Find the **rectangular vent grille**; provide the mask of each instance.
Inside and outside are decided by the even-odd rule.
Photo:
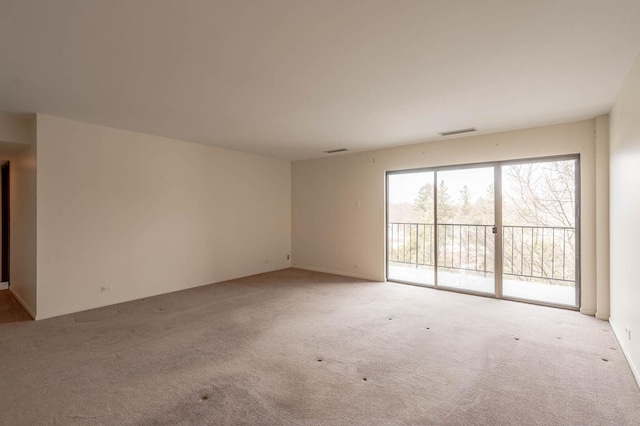
[[[335,153],[348,151],[348,149],[344,148],[339,148],[341,149],[337,149],[324,151],[326,153],[331,154]]]
[[[453,135],[466,133],[473,132],[477,131],[477,128],[464,128],[466,129],[462,129],[449,131],[438,133],[442,136],[448,136]]]

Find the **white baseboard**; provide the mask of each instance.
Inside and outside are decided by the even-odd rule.
[[[36,315],[34,311],[23,299],[18,293],[14,291],[12,287],[9,287],[9,290],[15,298],[23,307],[35,321]]]
[[[361,279],[378,282],[385,281],[378,278],[361,274],[357,274],[340,271],[321,268],[312,267],[300,265],[292,265],[292,269],[293,268],[323,273],[342,276]]]
[[[619,344],[630,368],[635,379],[640,388],[640,373],[636,367],[633,363],[632,359],[625,346],[623,337],[624,337],[623,331],[621,332],[617,331],[618,328],[615,321],[610,318],[609,322],[613,331],[613,333]]]
[[[0,290],[7,290],[9,287],[8,282],[0,282]]]
[[[133,295],[123,295],[102,301],[94,301],[90,303],[76,306],[69,308],[57,309],[48,311],[41,309],[37,316],[33,317],[37,320],[42,320],[55,317],[72,314],[89,310],[107,307],[113,305],[132,301],[186,290],[199,287],[218,283],[261,274],[289,268],[291,266],[287,265],[266,265],[271,267],[252,271],[247,275],[240,276],[222,277],[215,281],[210,282],[186,285],[181,287],[168,289],[166,288],[155,291],[142,293]]]

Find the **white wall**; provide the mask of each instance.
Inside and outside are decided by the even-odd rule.
[[[29,134],[24,137],[29,139],[28,143],[13,152],[10,162],[10,273],[9,281],[10,290],[30,314],[35,317],[37,310],[36,285],[36,188],[36,127],[35,116],[30,121]]]
[[[378,280],[385,279],[385,195],[385,171],[422,167],[449,165],[578,153],[581,157],[581,197],[582,201],[581,234],[582,277],[581,312],[594,315],[596,310],[595,229],[595,119],[579,122],[448,140],[305,161],[294,162],[292,166],[292,206],[293,264],[298,267]]]
[[[268,158],[42,115],[37,115],[38,144],[38,319],[288,267],[287,255],[291,253],[291,162]],[[101,293],[99,287],[111,287],[110,291]]]
[[[610,322],[625,352],[637,379],[640,384],[640,218],[640,55],[626,79],[618,95],[611,113],[610,130],[610,295],[611,312]],[[626,326],[631,330],[631,340],[626,333]]]

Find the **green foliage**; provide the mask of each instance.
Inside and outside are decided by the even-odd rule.
[[[437,207],[438,217],[438,223],[492,224],[494,215],[493,208],[493,185],[487,190],[487,194],[473,201],[471,195],[469,188],[465,185],[460,192],[460,196],[458,200],[454,200],[449,193],[449,189],[445,184],[444,180],[441,180],[438,186],[438,203]],[[421,187],[415,200],[413,206],[415,215],[417,220],[422,223],[434,223],[434,193],[433,184],[427,183]]]
[[[434,195],[433,184],[427,183],[421,187],[415,200],[413,205],[418,221],[424,223],[434,223]]]
[[[437,211],[438,223],[451,223],[454,218],[456,213],[457,207],[453,202],[449,193],[449,188],[445,185],[444,180],[441,180],[438,189],[438,196]]]

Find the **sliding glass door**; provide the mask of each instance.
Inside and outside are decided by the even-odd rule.
[[[434,179],[435,173],[431,171],[414,172],[389,174],[387,183],[388,205],[387,211],[388,223],[387,229],[388,265],[388,277],[393,280],[411,283],[415,283],[434,286],[435,282],[434,269],[435,264],[434,229]]]
[[[436,172],[438,181],[436,206],[437,212],[437,237],[438,243],[437,284],[441,287],[491,294],[495,294],[495,233],[494,165],[487,167],[459,168]]]
[[[387,172],[387,276],[389,280],[518,300],[569,307],[579,307],[578,221],[577,216],[579,199],[578,182],[579,161],[577,157],[556,158]]]
[[[576,216],[577,194],[577,169],[578,161],[574,159],[551,161],[527,162],[502,165],[503,204],[503,275],[502,284],[504,297],[551,303],[560,305],[577,306],[577,224]]]

